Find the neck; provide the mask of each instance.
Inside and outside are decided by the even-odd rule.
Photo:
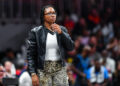
[[[51,30],[51,25],[54,23],[50,23],[44,22],[44,26],[48,29]]]

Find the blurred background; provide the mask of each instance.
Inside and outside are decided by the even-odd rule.
[[[68,73],[69,78],[70,86],[87,86],[86,80],[89,83],[90,78],[88,78],[89,74],[85,72],[91,67],[96,65],[94,61],[97,61],[93,59],[97,57],[101,58],[100,59],[100,66],[104,66],[106,69],[108,73],[108,77],[104,77],[104,79],[107,79],[107,83],[112,86],[120,86],[120,81],[119,83],[120,77],[120,0],[0,0],[0,64],[1,62],[0,69],[0,80],[4,77],[16,77],[16,75],[19,79],[21,77],[23,72],[27,69],[26,50],[26,42],[25,42],[28,36],[28,33],[32,28],[40,25],[40,11],[42,7],[49,4],[54,6],[57,11],[57,23],[66,27],[72,39],[74,40],[75,44],[75,49],[71,52],[66,52],[66,59],[65,59],[68,69],[67,73]],[[22,86],[28,86],[26,85],[19,85]],[[26,83],[28,82],[27,80]]]

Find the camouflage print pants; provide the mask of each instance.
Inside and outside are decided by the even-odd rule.
[[[46,61],[44,66],[44,70],[39,70],[38,68],[38,74],[40,82],[40,86],[69,86],[68,83],[68,77],[66,71],[66,67],[62,67],[62,66],[59,62],[53,61]]]

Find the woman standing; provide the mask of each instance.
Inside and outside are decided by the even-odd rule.
[[[71,39],[71,38],[68,33],[66,28],[55,23],[57,14],[53,6],[48,5],[48,6],[43,7],[43,8],[41,11],[41,23],[42,25],[31,30],[29,37],[27,41],[27,55],[28,65],[29,73],[31,74],[33,86],[69,86],[68,83],[68,79],[67,75],[66,70],[64,59],[65,54],[64,56],[65,51],[72,51],[74,48],[74,43]]]

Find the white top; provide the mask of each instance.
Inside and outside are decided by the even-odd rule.
[[[14,64],[12,64],[11,71],[12,76],[15,76],[16,74],[16,69]]]
[[[107,57],[106,61],[105,66],[108,71],[111,71],[109,73],[109,77],[112,77],[112,73],[116,72],[115,71],[115,65],[116,65],[114,60],[112,58],[108,57]],[[103,63],[103,58],[101,60]]]
[[[60,60],[60,56],[59,49],[57,41],[56,33],[53,34],[53,35],[49,33],[47,35],[46,43],[46,47],[45,60],[56,61]]]
[[[96,77],[95,71],[95,67],[94,66],[90,68],[90,73],[91,79],[90,77],[90,82],[93,83],[95,82],[100,83],[104,82],[104,75],[105,77],[104,73],[105,69],[102,65],[100,69],[100,74],[99,72],[97,76]]]
[[[32,80],[30,76],[26,70],[24,73],[23,72],[19,79],[19,86],[32,86]]]

